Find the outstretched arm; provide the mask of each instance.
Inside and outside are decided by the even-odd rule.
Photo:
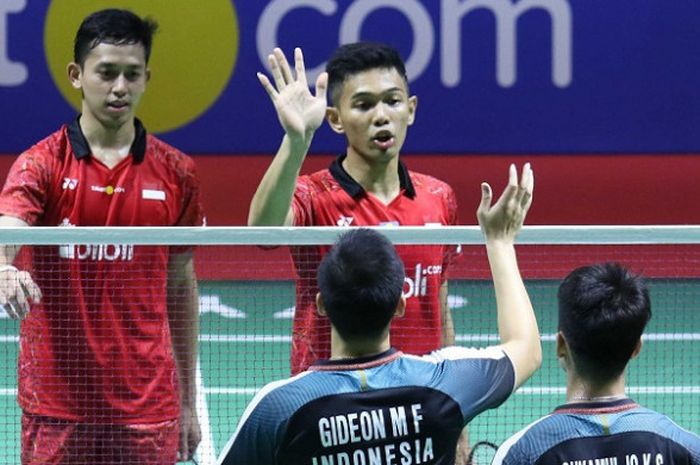
[[[485,238],[488,257],[493,278],[497,304],[498,324],[501,346],[513,363],[516,376],[516,387],[524,383],[539,367],[542,359],[539,332],[532,305],[520,274],[513,245],[516,235],[520,230],[531,203],[534,184],[534,177],[529,163],[524,166],[520,184],[518,180],[515,165],[510,165],[508,185],[496,203],[492,205],[492,189],[487,183],[482,183],[482,198],[477,213],[478,220]]]
[[[279,48],[275,48],[272,54],[268,56],[274,85],[263,73],[258,73],[258,78],[270,97],[285,134],[277,153],[259,185],[250,205],[248,224],[252,226],[276,226],[293,224],[293,214],[291,210],[291,203],[297,178],[314,134],[323,121],[325,115],[327,102],[326,98],[327,74],[323,72],[316,81],[316,94],[312,95],[308,86],[302,52],[300,48],[295,49],[295,77],[283,53]]]

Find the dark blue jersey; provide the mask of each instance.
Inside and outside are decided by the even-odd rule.
[[[307,371],[287,380],[272,383],[263,388],[250,403],[239,423],[237,431],[224,450],[220,464],[271,465],[405,464],[454,464],[457,440],[464,426],[480,412],[499,405],[513,392],[515,379],[513,366],[503,351],[497,348],[478,350],[451,346],[421,357],[406,355],[393,349],[375,357],[317,363]]]
[[[630,399],[622,399],[617,401],[588,403],[572,403],[559,407],[551,414],[531,424],[504,442],[494,458],[493,465],[543,465],[547,464],[566,465],[700,465],[700,437],[678,426],[666,416],[640,406]]]

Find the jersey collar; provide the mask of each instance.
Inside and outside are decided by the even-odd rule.
[[[341,164],[346,157],[345,153],[335,159],[330,166],[329,171],[333,177],[339,184],[351,197],[356,198],[364,194],[365,192],[364,188],[348,174]],[[405,165],[399,159],[398,167],[400,186],[403,191],[403,194],[410,198],[414,198],[416,194],[414,187],[410,178],[409,172]]]
[[[80,160],[92,154],[88,143],[79,124],[80,114],[74,121],[69,124],[67,130],[69,141],[76,159]],[[139,163],[144,160],[146,149],[147,132],[140,120],[135,118],[134,122],[135,128],[135,137],[130,149],[134,162]]]
[[[595,414],[615,413],[632,409],[639,407],[639,405],[633,400],[629,398],[618,399],[620,400],[597,402],[577,402],[565,404],[558,407],[554,410],[554,413]]]
[[[330,360],[321,360],[314,363],[309,369],[311,371],[337,371],[366,369],[382,365],[393,361],[402,356],[403,353],[394,348],[390,349],[377,355],[350,359]]]

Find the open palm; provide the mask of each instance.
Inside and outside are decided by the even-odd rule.
[[[258,78],[270,97],[276,110],[280,123],[290,138],[309,138],[322,123],[325,115],[327,103],[326,95],[327,85],[327,74],[323,73],[317,78],[315,95],[311,93],[308,85],[302,52],[300,48],[295,48],[295,73],[293,73],[281,49],[275,48],[272,54],[268,57],[274,85],[270,82],[269,78],[262,73],[258,73]]]

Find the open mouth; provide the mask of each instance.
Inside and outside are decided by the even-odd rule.
[[[387,131],[382,131],[374,136],[373,141],[380,149],[385,150],[393,146],[395,142],[395,139],[393,134]]]

